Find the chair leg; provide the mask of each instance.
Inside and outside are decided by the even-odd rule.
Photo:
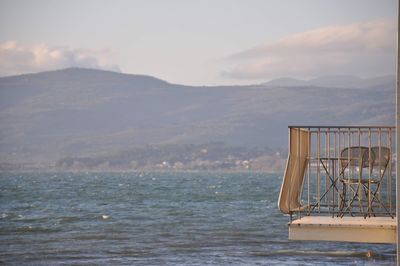
[[[359,200],[358,189],[359,189],[357,184],[357,190],[353,188],[354,187],[350,184],[349,186],[351,191],[352,191],[353,195],[351,199],[348,203],[347,206],[343,212],[342,210],[341,217],[343,217],[346,212],[349,211],[349,213],[352,217],[353,215],[352,210],[352,206],[354,202],[358,197]],[[360,206],[361,208],[361,205]]]
[[[387,164],[386,164],[383,169],[383,172],[378,174],[380,174],[379,180],[377,183],[376,189],[371,193],[371,209],[372,211],[373,202],[376,201],[379,205],[380,206],[384,209],[385,209],[386,213],[387,214],[391,216],[391,218],[395,218],[394,217],[391,213],[386,207],[380,200],[377,196],[378,191],[381,186],[382,181],[385,176],[385,175],[387,168]]]
[[[343,182],[342,184],[342,193],[340,206],[339,208],[337,217],[341,217],[341,219],[344,215],[344,212],[343,211],[345,207],[346,201],[346,186]]]
[[[377,196],[377,193],[379,189],[380,183],[377,185],[377,187],[373,193],[371,193],[371,208],[372,210],[373,202],[377,202],[379,206],[380,206],[387,212],[385,213],[392,217],[393,219],[394,217],[389,211],[386,207],[379,199]]]

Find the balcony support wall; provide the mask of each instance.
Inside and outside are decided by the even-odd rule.
[[[289,240],[296,240],[329,241],[359,242],[368,243],[396,243],[396,220],[390,217],[373,217],[366,219],[362,217],[352,217],[334,218],[326,216],[306,216],[292,222],[289,226]]]

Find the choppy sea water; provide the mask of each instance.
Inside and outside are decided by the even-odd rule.
[[[11,265],[145,265],[300,265],[395,265],[395,246],[345,243],[288,241],[287,218],[277,210],[277,200],[282,178],[280,174],[249,173],[191,173],[94,173],[78,174],[64,173],[0,174],[0,264]],[[373,251],[373,258],[366,257],[367,251]]]

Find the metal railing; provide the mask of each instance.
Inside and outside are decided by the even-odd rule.
[[[298,205],[290,210],[290,214],[307,215],[330,215],[339,217],[348,216],[362,216],[366,217],[379,216],[395,216],[395,175],[394,171],[395,153],[395,127],[386,126],[289,126],[289,132],[290,142],[288,164],[286,169],[285,178],[302,178],[297,180],[300,186],[298,194],[291,193],[290,189],[294,190],[292,185],[289,190],[289,202],[293,202],[292,196],[297,197]],[[286,177],[289,167],[293,167],[291,176]]]

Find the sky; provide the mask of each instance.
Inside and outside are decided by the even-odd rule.
[[[146,74],[174,83],[189,85],[208,85],[253,84],[283,77],[306,79],[329,75],[355,75],[361,77],[372,77],[395,74],[397,21],[397,0],[301,0],[192,0],[129,0],[102,0],[59,1],[45,0],[0,0],[0,76],[14,75],[72,67],[98,68],[132,74]]]

